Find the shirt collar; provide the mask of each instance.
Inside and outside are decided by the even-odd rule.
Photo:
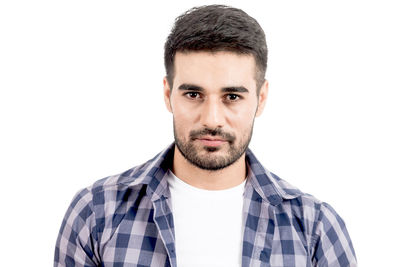
[[[141,165],[131,169],[123,174],[124,180],[130,186],[147,185],[147,193],[153,202],[163,197],[168,198],[169,194],[168,186],[166,177],[168,169],[172,166],[175,143],[172,143],[165,149],[159,153],[152,159]],[[257,159],[251,150],[247,148],[246,153],[246,162],[248,169],[248,179],[247,179],[245,191],[249,191],[250,185],[264,201],[268,201],[274,206],[279,204],[285,199],[293,199],[303,194],[302,192],[266,169],[262,165]]]
[[[276,175],[266,169],[257,159],[251,150],[247,148],[246,155],[246,163],[248,167],[249,172],[248,177],[248,184],[251,184],[253,188],[260,196],[264,201],[268,201],[274,206],[278,205],[285,199],[293,199],[303,194],[300,190],[283,180]]]

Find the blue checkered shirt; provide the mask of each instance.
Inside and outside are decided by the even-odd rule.
[[[174,238],[174,224],[166,175],[172,163],[174,148],[174,143],[152,159],[121,174],[105,178],[96,182],[91,186],[80,191],[73,199],[62,223],[55,249],[54,266],[126,266],[177,266]],[[243,218],[242,266],[304,267],[309,266],[356,266],[356,257],[350,238],[343,221],[329,205],[303,193],[264,168],[258,161],[249,148],[246,152],[246,161],[248,172],[244,195]]]

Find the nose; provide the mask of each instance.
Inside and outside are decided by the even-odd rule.
[[[203,105],[202,109],[201,118],[201,122],[204,127],[207,127],[212,129],[216,128],[220,128],[224,126],[224,116],[222,104],[218,99],[207,99]]]

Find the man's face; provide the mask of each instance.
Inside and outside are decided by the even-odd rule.
[[[255,74],[256,67],[254,57],[250,55],[243,55],[230,52],[193,52],[183,53],[179,52],[175,55],[173,88],[171,93],[167,80],[164,78],[164,96],[168,110],[173,113],[175,143],[182,155],[192,164],[202,169],[209,170],[218,170],[229,166],[241,157],[247,148],[251,139],[254,120],[255,116],[260,115],[264,107],[267,93],[267,82],[262,86],[259,97],[257,97]]]

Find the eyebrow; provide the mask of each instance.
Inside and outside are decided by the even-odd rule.
[[[228,93],[238,92],[243,93],[249,93],[249,90],[246,88],[242,86],[231,86],[229,87],[225,87],[221,89],[221,92]],[[204,88],[201,87],[196,85],[190,84],[181,84],[178,88],[179,90],[192,91],[200,91],[200,92],[204,91]]]

